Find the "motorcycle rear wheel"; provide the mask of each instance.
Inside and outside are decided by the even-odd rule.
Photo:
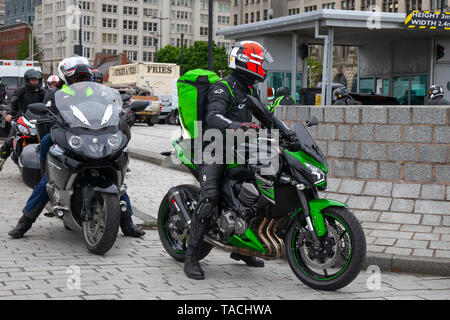
[[[320,238],[324,247],[327,246],[328,254],[324,257],[322,256],[318,258],[317,253],[321,251],[315,251],[312,244],[306,241],[308,232],[305,226],[300,225],[297,223],[292,225],[286,236],[287,258],[292,271],[301,281],[312,288],[327,291],[334,291],[344,287],[351,283],[359,273],[365,258],[366,252],[366,241],[364,232],[358,220],[348,209],[341,207],[331,207],[324,209],[323,213],[327,226],[327,233]]]
[[[181,220],[170,201],[168,192],[164,197],[160,205],[158,213],[158,231],[161,243],[162,243],[164,248],[171,257],[180,262],[184,262],[189,240],[189,229],[185,226],[183,226]],[[182,190],[188,197],[187,201],[194,201],[198,203],[198,200],[200,189],[193,185],[182,185],[177,187]],[[213,246],[204,242],[199,251],[198,259],[200,260],[204,258],[209,254],[213,247]],[[192,213],[188,210],[190,215]]]
[[[117,195],[97,192],[94,196],[91,207],[93,218],[91,221],[82,221],[82,230],[83,238],[88,250],[97,255],[102,255],[109,251],[114,244],[119,230],[120,222],[120,207]]]

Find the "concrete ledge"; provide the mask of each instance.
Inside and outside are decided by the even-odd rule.
[[[435,275],[446,276],[450,276],[450,259],[440,258],[414,257],[398,255],[376,253],[368,252],[362,269],[366,269],[372,265],[376,265],[383,271],[397,272],[414,273]]]

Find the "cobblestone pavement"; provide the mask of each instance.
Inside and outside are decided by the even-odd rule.
[[[9,159],[0,175],[0,299],[164,299],[186,300],[201,299],[345,299],[450,299],[450,277],[444,277],[381,272],[379,288],[376,281],[379,277],[364,269],[353,283],[337,292],[323,292],[309,288],[294,276],[285,260],[266,262],[266,268],[252,269],[230,259],[227,253],[215,249],[202,263],[207,279],[202,281],[189,280],[184,276],[182,264],[172,259],[163,249],[156,231],[147,230],[147,234],[141,239],[126,238],[120,234],[113,248],[104,256],[91,255],[83,244],[80,234],[66,230],[59,220],[42,215],[23,239],[13,240],[6,234],[16,223],[20,216],[20,212],[31,191],[21,182],[18,168]],[[183,183],[193,183],[193,178],[186,174],[132,159],[130,166],[132,170],[126,178],[134,207],[141,213],[141,217],[156,216],[160,200],[170,186]],[[143,222],[136,217],[135,222]]]

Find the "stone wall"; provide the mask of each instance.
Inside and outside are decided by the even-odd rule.
[[[322,196],[345,202],[361,221],[368,241],[368,251],[382,253],[415,256],[450,258],[450,106],[419,107],[399,106],[350,106],[346,107],[282,106],[275,112],[287,125],[292,126],[299,120],[307,120],[311,114],[316,116],[321,125],[307,129],[327,156],[330,171],[329,178],[329,188]]]

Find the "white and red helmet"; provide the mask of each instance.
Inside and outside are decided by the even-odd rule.
[[[266,51],[262,45],[254,41],[242,41],[235,44],[231,49],[229,55],[228,67],[241,73],[253,80],[258,81],[264,81],[267,75],[267,70],[264,65],[266,63],[272,64],[273,60],[270,54]]]
[[[61,80],[60,79],[57,75],[51,75],[47,80],[48,85],[50,83],[57,83]]]
[[[79,77],[88,79],[89,77],[92,78],[94,74],[92,66],[91,67],[89,61],[87,58],[79,56],[72,56],[61,61],[58,66],[58,73],[60,78],[68,85],[72,84],[77,81]]]

